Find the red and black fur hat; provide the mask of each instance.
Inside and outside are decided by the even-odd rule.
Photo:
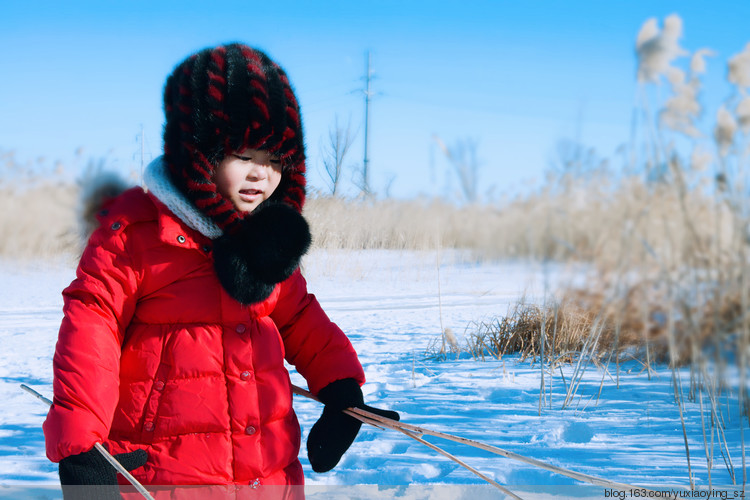
[[[180,63],[167,79],[164,94],[165,125],[164,130],[164,159],[173,182],[192,204],[223,230],[224,235],[215,241],[214,250],[215,267],[224,288],[241,303],[252,303],[266,298],[276,284],[292,274],[310,243],[309,229],[301,214],[305,198],[305,157],[301,117],[298,103],[286,73],[262,51],[236,43],[201,50]],[[231,202],[219,193],[213,179],[216,168],[227,155],[247,148],[267,150],[280,156],[282,167],[281,183],[272,196],[250,214],[237,211]]]

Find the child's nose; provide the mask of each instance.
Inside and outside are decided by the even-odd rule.
[[[252,168],[248,172],[248,177],[247,175],[248,180],[254,181],[261,180],[265,180],[267,176],[267,166],[260,164],[254,164]]]

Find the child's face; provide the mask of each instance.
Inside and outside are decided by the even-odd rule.
[[[230,200],[238,211],[251,212],[272,195],[279,185],[282,174],[282,166],[278,157],[264,150],[246,149],[246,150],[229,154],[224,158],[215,171],[213,178],[218,190],[226,199]]]

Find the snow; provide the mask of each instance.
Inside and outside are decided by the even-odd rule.
[[[659,365],[649,376],[636,361],[619,366],[588,366],[575,396],[566,408],[562,407],[575,366],[545,373],[545,386],[540,409],[540,363],[509,357],[477,361],[465,356],[439,361],[426,357],[425,350],[444,328],[451,328],[461,340],[470,323],[503,315],[519,298],[540,302],[561,284],[580,275],[578,270],[526,262],[477,263],[457,252],[435,253],[383,251],[317,252],[307,257],[303,267],[309,286],[331,318],[348,334],[358,352],[366,372],[365,401],[372,406],[398,410],[406,423],[479,441],[559,467],[621,483],[659,488],[688,488],[690,483],[685,441],[687,435],[692,476],[697,488],[730,492],[732,481],[717,436],[705,446],[700,397],[689,400],[690,374],[686,368],[676,372],[683,389],[684,432],[674,394],[671,369]],[[22,382],[51,397],[51,362],[61,315],[61,290],[74,278],[74,266],[64,263],[23,263],[0,260],[0,346],[0,399],[4,402],[0,418],[0,498],[60,498],[56,466],[45,459],[41,424],[47,411],[43,404],[18,388]],[[407,436],[394,431],[365,427],[335,470],[325,474],[312,473],[303,448],[300,457],[306,472],[308,498],[387,498],[490,498],[500,493],[467,470]],[[425,438],[524,498],[601,498],[608,494],[602,486],[588,486],[559,474],[458,443],[434,438]],[[746,420],[740,417],[736,373],[728,373],[722,379],[729,387],[721,399],[723,430],[737,483],[743,482],[742,435],[750,441]],[[318,403],[296,396],[295,403],[304,438],[322,410]],[[709,421],[707,394],[701,391],[705,421]],[[306,388],[304,380],[293,371],[293,383]],[[706,455],[713,455],[710,481]],[[623,493],[611,489],[609,497]]]

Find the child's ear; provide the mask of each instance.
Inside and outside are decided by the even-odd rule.
[[[237,233],[220,237],[214,245],[214,266],[221,284],[232,297],[244,304],[256,303],[266,299],[274,289],[275,285],[287,279],[297,268],[303,255],[307,252],[311,243],[311,237],[309,227],[304,217],[291,207],[285,204],[278,203],[259,207],[242,222],[241,228]]]

